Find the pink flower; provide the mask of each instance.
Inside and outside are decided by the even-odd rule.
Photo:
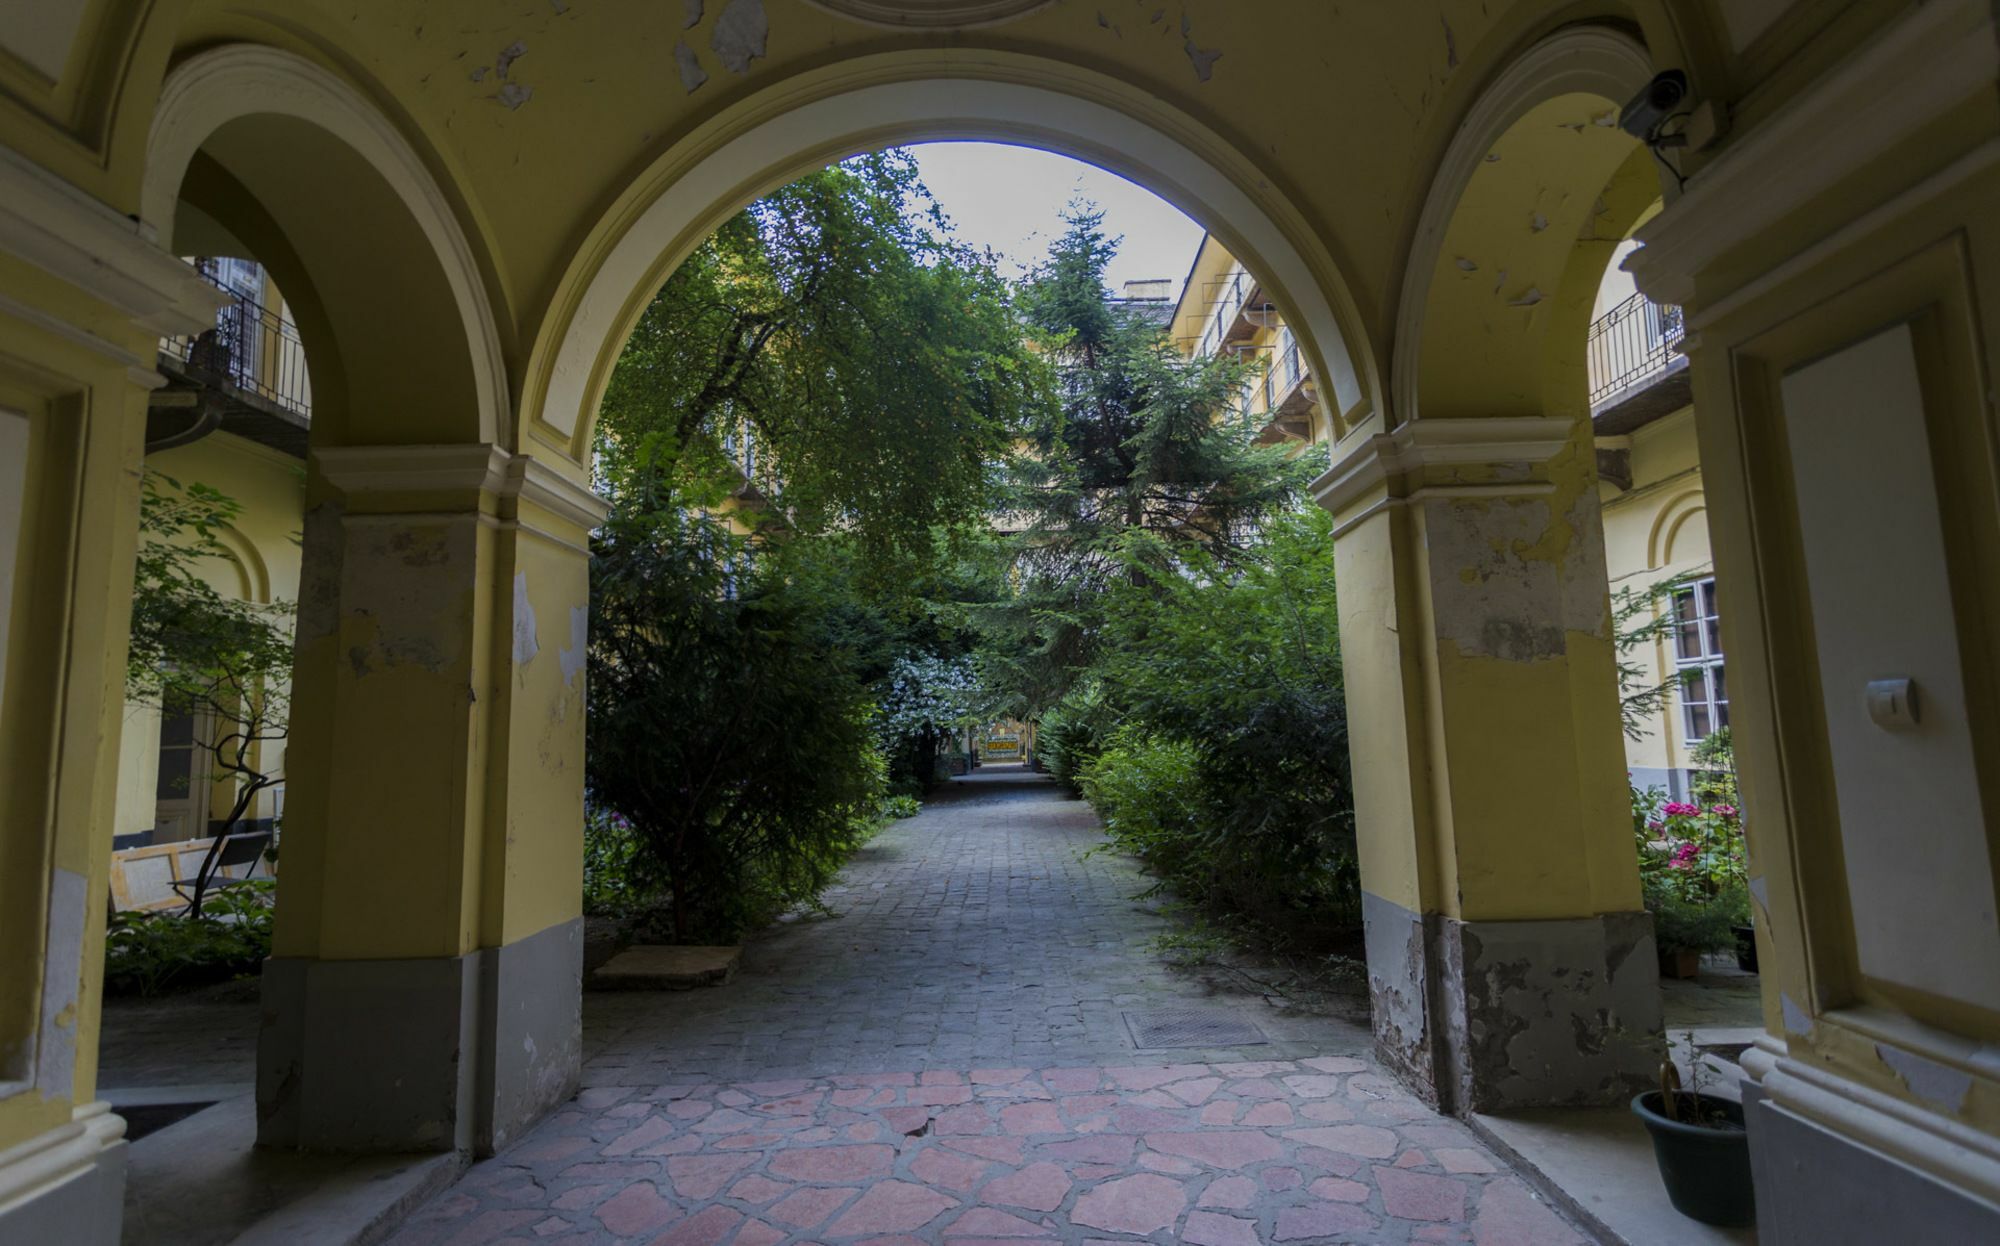
[[[1661,819],[1655,818],[1648,820],[1646,824],[1648,829],[1656,832],[1662,830],[1665,824]]]
[[[1663,805],[1662,812],[1669,816],[1691,816],[1698,815],[1701,811],[1699,805],[1681,802],[1668,802]]]
[[[1712,811],[1725,819],[1735,819],[1740,811],[1734,806],[1726,804],[1719,804],[1712,807]]]
[[[1690,841],[1684,841],[1677,848],[1669,864],[1671,868],[1682,869],[1692,868],[1694,859],[1698,854],[1698,848],[1696,844]]]

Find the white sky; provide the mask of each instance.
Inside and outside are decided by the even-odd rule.
[[[1060,213],[1079,194],[1105,210],[1105,231],[1124,240],[1107,274],[1107,283],[1116,292],[1129,280],[1169,278],[1177,295],[1203,235],[1202,227],[1151,192],[1116,175],[1074,159],[1027,148],[990,143],[955,142],[911,146],[923,178],[955,225],[959,240],[1002,255],[1001,274],[1012,278],[1045,256],[1050,240],[1063,229]]]

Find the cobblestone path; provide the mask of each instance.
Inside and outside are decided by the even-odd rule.
[[[950,785],[918,817],[893,824],[861,851],[823,901],[836,916],[781,924],[748,942],[738,974],[725,988],[680,994],[590,993],[585,997],[586,1085],[650,1085],[689,1080],[1056,1064],[1125,1063],[1136,1055],[1122,1012],[1183,1006],[1210,1009],[1254,1022],[1269,1044],[1162,1053],[1159,1059],[1236,1060],[1367,1052],[1372,1042],[1364,1024],[1272,1008],[1247,982],[1222,991],[1162,964],[1148,945],[1168,925],[1140,895],[1150,883],[1125,857],[1107,850],[1089,805],[1063,796],[1050,779],[1007,766]]]
[[[1365,1028],[1332,1018],[1286,1015],[1255,994],[1216,994],[1160,965],[1146,945],[1164,924],[1135,898],[1145,880],[1113,853],[1084,854],[1102,841],[1086,806],[1062,799],[1045,781],[1005,772],[982,774],[872,842],[826,899],[838,917],[787,924],[750,942],[738,978],[723,988],[672,995],[586,995],[586,1087],[576,1100],[418,1212],[392,1240],[398,1246],[471,1246],[497,1242],[720,1246],[1187,1243],[1191,1246],[1342,1243],[1580,1246],[1582,1239],[1457,1123],[1438,1116],[1373,1068]],[[1121,1013],[1188,1005],[1253,1022],[1271,1041],[1232,1049],[1136,1050]]]

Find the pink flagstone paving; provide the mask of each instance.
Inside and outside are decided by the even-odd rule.
[[[881,1246],[1144,1242],[1218,1246],[1344,1243],[1582,1246],[1586,1241],[1457,1122],[1439,1117],[1359,1058],[1329,1057],[1235,1065],[1179,1064],[1150,1068],[983,1069],[703,1085],[591,1088],[508,1151],[476,1166],[449,1192],[419,1211],[391,1241],[398,1246],[573,1243],[644,1246]]]

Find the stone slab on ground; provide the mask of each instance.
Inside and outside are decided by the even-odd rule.
[[[629,990],[683,990],[724,984],[733,976],[740,962],[741,946],[681,946],[641,945],[629,948],[614,956],[591,975],[591,985],[596,989]]]
[[[254,1095],[242,1087],[231,1097],[132,1143],[128,1152],[123,1242],[148,1246],[204,1246],[229,1242],[247,1246],[358,1246],[379,1241],[415,1207],[446,1189],[464,1169],[465,1158],[455,1153],[355,1156],[261,1149],[255,1146],[257,1123]],[[189,1087],[133,1089],[116,1093],[123,1103],[169,1102],[187,1097]]]
[[[1685,1217],[1673,1208],[1660,1178],[1649,1135],[1627,1106],[1572,1109],[1547,1109],[1472,1118],[1471,1126],[1489,1146],[1599,1235],[1608,1246],[1755,1246],[1755,1229],[1719,1229]]]

